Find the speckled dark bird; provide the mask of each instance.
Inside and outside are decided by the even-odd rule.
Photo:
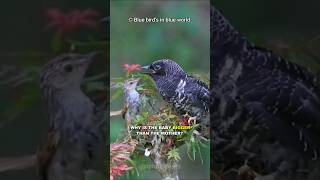
[[[104,144],[105,135],[102,128],[103,121],[98,114],[96,106],[84,93],[80,87],[81,82],[89,65],[96,53],[85,55],[68,53],[57,57],[50,61],[43,69],[41,76],[41,89],[43,98],[48,110],[49,126],[48,134],[46,139],[40,147],[37,153],[38,165],[40,172],[41,178],[45,180],[84,180],[90,174],[99,172],[103,166]]]
[[[132,119],[135,119],[139,112],[141,104],[141,100],[140,95],[136,89],[137,85],[139,81],[139,78],[133,78],[126,80],[124,84],[124,92],[125,106],[123,114],[123,118],[125,118],[128,122],[130,124]]]
[[[271,51],[258,47],[237,32],[221,14],[218,10],[211,7],[211,41],[211,114],[212,140],[213,172],[219,172],[219,166],[225,166],[225,171],[238,168],[246,162],[253,170],[263,175],[260,179],[320,179],[320,170],[319,165],[320,151],[320,93],[316,78],[306,68],[288,61]]]
[[[155,82],[158,90],[165,101],[169,102],[177,112],[181,115],[188,113],[190,116],[195,117],[200,120],[207,116],[209,109],[209,91],[207,85],[203,82],[187,74],[175,61],[166,59],[154,61],[151,65],[142,67],[143,71],[144,72],[149,74]]]

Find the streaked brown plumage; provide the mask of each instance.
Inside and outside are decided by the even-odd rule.
[[[87,173],[92,172],[96,172],[102,165],[104,145],[104,134],[101,128],[101,120],[97,115],[95,105],[81,90],[80,85],[84,75],[95,53],[87,54],[89,55],[73,54],[70,53],[59,56],[48,63],[43,69],[41,76],[41,87],[43,98],[47,108],[49,119],[49,130],[47,137],[37,153],[38,165],[42,179],[49,180],[84,180]]]

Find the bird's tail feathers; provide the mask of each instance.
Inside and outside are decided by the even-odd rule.
[[[36,155],[26,155],[28,156],[16,157],[12,157],[0,158],[0,173],[8,171],[19,170],[27,169],[35,166],[36,162]]]

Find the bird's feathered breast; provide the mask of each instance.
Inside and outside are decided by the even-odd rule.
[[[139,111],[140,103],[140,94],[135,90],[126,90],[124,95],[125,101],[125,102],[128,106],[128,110],[134,114],[135,114]]]

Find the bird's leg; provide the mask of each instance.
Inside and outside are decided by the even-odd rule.
[[[192,121],[194,126],[196,123],[196,116],[193,117],[189,116],[188,123],[190,126]]]
[[[196,116],[194,117],[190,117],[188,121],[188,122],[190,125],[192,121],[194,125],[195,123],[196,125]]]
[[[196,125],[196,116],[192,117],[186,112],[184,115],[181,116],[189,118],[188,119],[188,125],[190,125],[192,121],[194,125],[195,123]]]

